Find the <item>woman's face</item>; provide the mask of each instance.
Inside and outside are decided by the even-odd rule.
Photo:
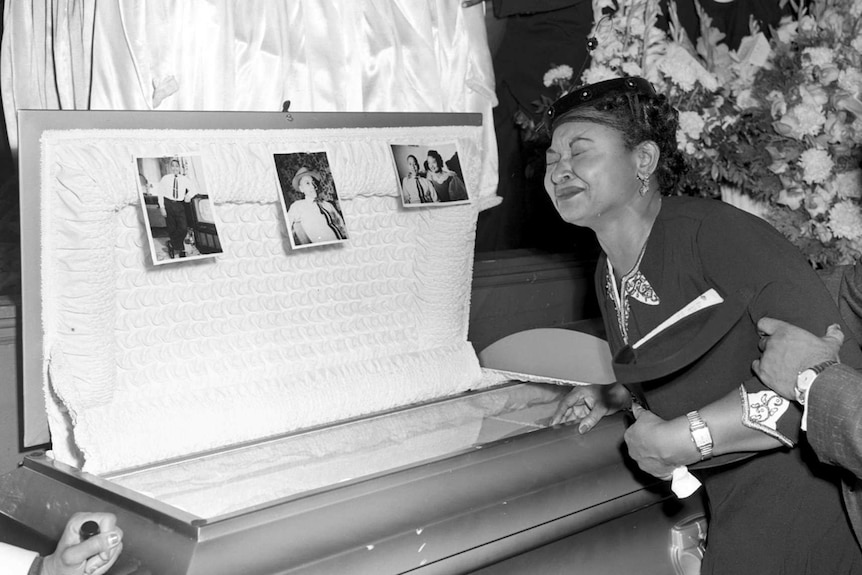
[[[412,156],[408,158],[409,173],[412,175],[415,175],[419,173],[419,168],[417,159]]]
[[[589,122],[567,122],[556,128],[546,155],[547,165],[544,182],[546,190],[556,209],[564,221],[581,226],[594,228],[602,221],[607,221],[626,210],[637,195],[639,184],[637,177],[636,151],[626,149],[621,132],[603,125]]]
[[[300,191],[304,194],[306,198],[313,198],[316,194],[316,190],[314,184],[313,177],[309,175],[306,175],[300,178],[299,187]]]
[[[437,159],[433,156],[429,155],[427,158],[428,167],[430,171],[435,173],[439,171],[440,168],[438,164]]]

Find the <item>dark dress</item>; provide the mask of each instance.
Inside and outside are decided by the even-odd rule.
[[[448,177],[441,181],[437,181],[434,177],[429,175],[428,179],[434,187],[439,202],[445,202],[466,200],[468,197],[465,185],[461,179],[454,172],[448,172]]]
[[[618,380],[657,415],[667,420],[701,408],[743,386],[746,394],[769,391],[751,374],[751,362],[759,356],[756,321],[764,316],[780,318],[816,333],[824,333],[829,324],[842,321],[828,290],[798,250],[768,223],[722,202],[695,198],[665,197],[638,267],[642,275],[631,284],[627,322],[628,344],[636,341],[709,288],[715,289],[725,302],[689,317],[632,353],[626,347],[608,280],[606,257],[600,258],[595,282]],[[842,505],[838,470],[818,463],[798,428],[802,413],[797,405],[778,398],[786,411],[768,433],[794,446],[756,453],[724,455],[689,467],[706,488],[710,515],[706,551],[701,573],[742,575],[862,573],[862,556]],[[843,363],[862,368],[862,352],[850,336],[840,352]]]

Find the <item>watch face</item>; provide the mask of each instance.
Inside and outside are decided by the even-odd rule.
[[[813,369],[810,368],[805,370],[798,375],[795,391],[796,401],[805,406],[807,399],[807,393],[812,384],[817,376],[817,372]]]
[[[711,444],[711,437],[708,430],[704,428],[705,429],[700,429],[692,430],[691,434],[695,441],[695,443],[699,448],[707,445]]]
[[[812,369],[806,369],[798,375],[797,380],[797,387],[804,389],[808,387],[813,381],[816,377],[816,372]]]

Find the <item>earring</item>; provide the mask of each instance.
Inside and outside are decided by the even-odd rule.
[[[642,177],[639,173],[637,177],[640,181],[640,186],[638,192],[641,197],[644,197],[649,191],[650,175],[648,174]]]

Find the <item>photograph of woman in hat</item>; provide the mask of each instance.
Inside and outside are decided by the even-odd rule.
[[[278,154],[274,155],[282,193],[281,198],[292,247],[298,247],[336,243],[348,239],[348,234],[325,153]]]

